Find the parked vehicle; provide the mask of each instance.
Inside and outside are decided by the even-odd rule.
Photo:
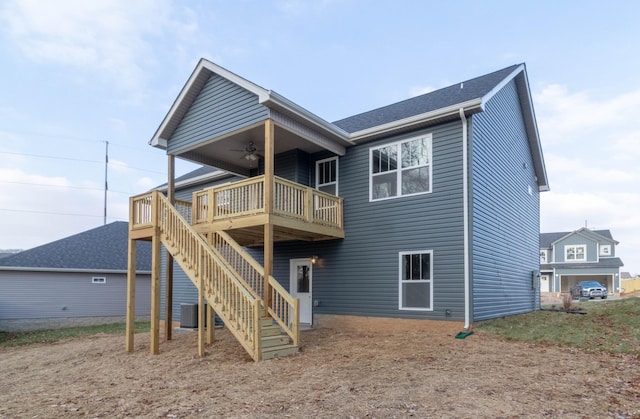
[[[598,297],[602,299],[606,299],[608,294],[606,287],[600,283],[596,281],[581,281],[572,287],[570,291],[572,298],[577,299],[583,297],[591,299]]]

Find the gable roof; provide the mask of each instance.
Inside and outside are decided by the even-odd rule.
[[[598,235],[604,238],[614,242],[616,244],[620,244],[615,240],[614,240],[610,231],[611,230],[590,230],[584,227],[583,228],[570,232],[561,232],[541,233],[540,236],[539,243],[540,248],[548,248],[552,247],[555,243],[571,235],[575,234],[579,234],[585,232]]]
[[[387,106],[330,123],[273,91],[265,89],[205,59],[201,59],[160,125],[149,143],[153,146],[166,149],[168,140],[173,134],[211,75],[216,74],[256,95],[258,103],[269,109],[281,113],[343,147],[397,133],[412,130],[482,112],[487,102],[503,87],[511,81],[515,81],[540,192],[549,190],[548,181],[526,71],[525,64],[513,65],[500,70]]]
[[[127,272],[128,244],[128,223],[119,221],[99,227],[43,245],[0,259],[0,270],[39,270],[109,272]],[[150,242],[137,241],[137,269],[139,273],[151,271],[151,246]]]

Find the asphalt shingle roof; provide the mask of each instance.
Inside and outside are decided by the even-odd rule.
[[[492,90],[520,65],[514,65],[504,69],[425,94],[386,106],[333,122],[337,126],[350,133],[400,120],[483,97]]]
[[[551,248],[552,243],[574,232],[552,232],[550,233],[541,233],[539,241],[540,248]],[[593,232],[602,236],[609,239],[613,240],[610,230],[593,230]]]
[[[109,224],[99,227],[43,245],[0,259],[0,266],[25,268],[29,267],[38,268],[65,269],[76,270],[80,269],[95,270],[127,270],[128,248],[128,222],[114,222]],[[151,271],[151,243],[142,241],[137,241],[137,271]]]
[[[556,268],[579,269],[607,268],[618,268],[624,266],[624,265],[621,259],[617,257],[611,258],[600,258],[598,263],[563,263],[541,264],[541,269],[543,270]]]

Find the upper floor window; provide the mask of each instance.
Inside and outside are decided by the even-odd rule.
[[[95,284],[105,284],[106,282],[106,277],[92,277],[92,283]]]
[[[370,200],[379,200],[402,196],[419,194],[431,192],[432,134],[422,136],[370,149]]]
[[[600,245],[600,256],[611,256],[611,245]]]
[[[567,262],[586,261],[586,245],[569,245],[565,247],[565,261]]]
[[[316,189],[338,196],[338,157],[333,157],[327,159],[316,161]]]
[[[540,252],[540,263],[543,264],[549,263],[548,260],[548,250],[546,249],[541,249]]]

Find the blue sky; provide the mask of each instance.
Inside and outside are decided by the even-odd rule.
[[[178,1],[162,0],[60,1],[52,2],[3,0],[0,9],[0,248],[29,248],[103,224],[104,142],[109,141],[108,185],[108,221],[127,220],[128,198],[166,181],[166,155],[146,145],[201,56],[268,89],[272,89],[327,120],[332,121],[525,61],[527,66],[551,188],[542,198],[541,231],[572,231],[584,226],[610,230],[620,243],[617,250],[628,271],[640,274],[640,124],[639,29],[640,2],[542,1],[536,2],[474,1],[372,1],[350,0],[296,1]],[[179,161],[177,175],[196,167]]]

